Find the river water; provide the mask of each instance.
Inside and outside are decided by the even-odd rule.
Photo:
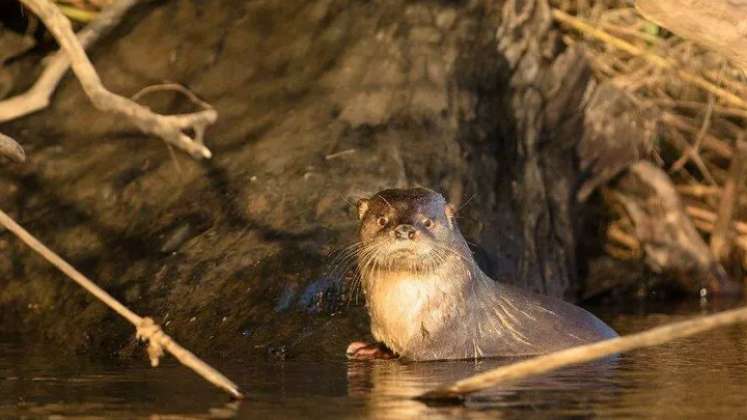
[[[344,360],[309,362],[287,360],[235,364],[211,360],[250,395],[245,401],[234,402],[173,361],[167,360],[157,369],[148,368],[145,360],[97,361],[82,357],[58,356],[18,345],[12,337],[0,338],[0,418],[96,418],[105,417],[166,419],[187,418],[420,418],[437,419],[444,418],[611,417],[678,418],[706,417],[733,418],[747,415],[747,326],[734,326],[675,341],[670,344],[623,354],[615,360],[561,370],[553,374],[483,392],[456,406],[429,406],[409,398],[434,386],[506,363],[506,361],[403,363],[397,361],[349,362]],[[677,306],[654,304],[626,311],[594,311],[621,333],[631,333],[666,323],[735,306],[731,304],[714,305],[701,301]]]

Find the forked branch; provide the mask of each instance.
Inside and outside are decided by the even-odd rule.
[[[73,70],[84,90],[96,108],[105,111],[119,113],[131,121],[142,131],[159,137],[168,143],[188,153],[196,158],[210,158],[212,154],[203,143],[204,130],[217,119],[217,112],[213,109],[207,109],[193,113],[167,116],[157,114],[131,100],[108,91],[103,85],[97,73],[72,29],[70,22],[50,0],[20,0],[23,4],[39,17],[58,42],[70,61]],[[193,138],[185,134],[191,131],[195,134]]]
[[[54,92],[70,66],[70,61],[64,51],[58,51],[45,60],[43,72],[31,88],[25,92],[13,97],[0,101],[0,123],[13,120],[44,109],[48,107]],[[129,9],[144,0],[119,0],[97,14],[95,19],[77,34],[78,41],[84,49],[88,48],[113,27],[120,22],[122,17]]]

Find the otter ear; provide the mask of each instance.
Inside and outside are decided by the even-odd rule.
[[[446,215],[450,230],[454,228],[454,220],[456,212],[454,208],[451,204],[446,204],[445,209],[445,215]]]
[[[362,220],[368,210],[369,204],[369,199],[364,198],[359,200],[358,200],[357,204],[358,216],[359,220]]]

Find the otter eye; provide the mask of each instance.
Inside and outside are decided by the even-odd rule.
[[[431,219],[427,218],[425,219],[424,219],[422,223],[423,223],[424,227],[430,229],[434,227],[434,223]]]
[[[388,220],[387,218],[382,216],[383,217],[379,217],[377,220],[378,225],[384,227],[382,226],[386,226],[388,222]]]

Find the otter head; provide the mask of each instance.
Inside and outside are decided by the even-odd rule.
[[[359,253],[359,262],[363,271],[371,270],[427,272],[452,259],[466,258],[469,254],[465,243],[454,221],[455,214],[453,209],[440,194],[427,189],[416,188],[412,189],[390,189],[382,191],[367,199],[362,199],[358,201],[359,229],[361,245]]]

